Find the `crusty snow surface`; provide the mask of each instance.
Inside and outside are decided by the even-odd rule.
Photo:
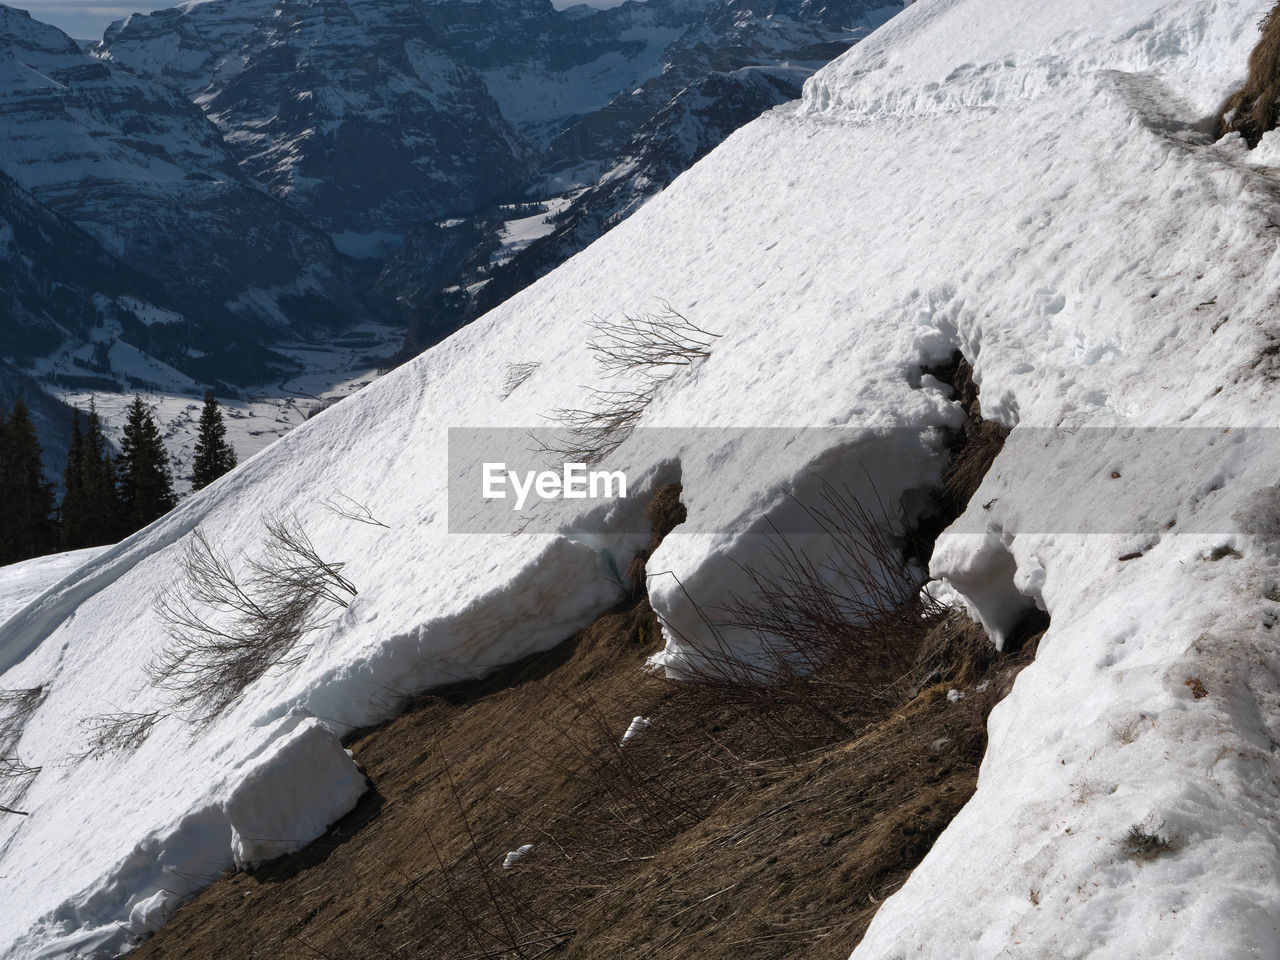
[[[248,856],[243,838],[302,843],[354,804],[352,770],[334,733],[384,715],[398,697],[555,644],[618,597],[614,572],[645,539],[627,532],[646,488],[679,476],[694,532],[669,536],[648,569],[673,571],[690,596],[714,602],[760,551],[760,522],[815,491],[814,475],[894,498],[937,481],[939,428],[959,421],[948,391],[919,370],[959,349],[974,362],[986,412],[1014,430],[961,527],[941,539],[931,567],[938,593],[969,604],[999,638],[1018,609],[1037,603],[1053,617],[1036,659],[993,715],[978,791],[905,886],[881,907],[857,958],[1280,957],[1280,835],[1276,823],[1280,691],[1273,625],[1280,610],[1276,461],[1224,440],[1191,450],[1148,485],[1174,505],[1156,529],[1137,531],[1105,509],[1162,452],[1125,427],[1204,428],[1199,437],[1278,423],[1277,138],[1249,153],[1237,139],[1212,144],[1206,121],[1243,74],[1260,7],[1244,0],[922,0],[809,81],[803,101],[755,121],[577,258],[440,346],[297,429],[153,526],[104,553],[0,626],[0,687],[49,687],[17,750],[25,762],[45,767],[21,803],[31,816],[0,819],[0,953],[17,959],[116,949],[164,918],[167,894]],[[585,534],[451,535],[446,527],[446,429],[465,426],[541,427],[553,410],[588,405],[587,387],[608,387],[586,345],[591,320],[653,309],[659,296],[719,338],[709,359],[666,382],[643,420],[650,426],[849,428],[780,444],[776,431],[699,434],[657,450],[635,438],[614,459],[631,477],[633,497]],[[69,766],[58,761],[82,748],[80,718],[112,709],[166,710],[142,669],[165,638],[150,609],[155,589],[172,579],[183,538],[199,525],[231,554],[255,552],[263,514],[291,510],[361,592],[293,671],[264,677],[232,709],[203,729],[166,718],[136,753]],[[650,582],[653,604],[672,626],[663,660],[675,668],[698,640],[697,621],[671,576]],[[1070,514],[1095,503],[1103,518],[1095,531],[1020,532],[1020,519],[1048,503]],[[1172,840],[1171,852],[1145,862],[1128,857],[1121,841],[1135,823]],[[1083,427],[1121,428],[1110,443],[1060,457],[1060,439]],[[363,503],[385,527],[343,519],[322,504],[339,493]],[[509,362],[542,363],[506,400],[500,400]]]

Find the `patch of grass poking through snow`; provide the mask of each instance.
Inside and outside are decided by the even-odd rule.
[[[1173,852],[1176,848],[1173,840],[1153,831],[1149,831],[1140,824],[1134,824],[1129,830],[1122,843],[1124,851],[1131,859],[1141,862],[1149,861],[1165,854]]]
[[[271,669],[298,666],[308,655],[302,639],[328,623],[327,611],[346,607],[348,599],[358,594],[354,585],[340,574],[344,564],[323,560],[296,518],[266,518],[260,558],[249,561],[247,576],[238,575],[231,560],[215,548],[200,528],[193,532],[180,562],[180,580],[159,593],[153,609],[165,627],[171,643],[147,665],[148,680],[172,694],[172,706],[199,723],[212,720],[237,701],[248,687]]]
[[[1219,137],[1236,131],[1242,135],[1251,148],[1256,147],[1265,132],[1275,129],[1280,118],[1280,3],[1276,3],[1258,24],[1262,35],[1248,58],[1248,76],[1245,86],[1230,96],[1223,106],[1219,119]]]

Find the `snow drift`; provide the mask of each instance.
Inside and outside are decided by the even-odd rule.
[[[1036,604],[1053,616],[1036,659],[990,719],[990,745],[976,794],[902,890],[886,902],[855,956],[1280,956],[1280,839],[1274,745],[1280,741],[1274,625],[1280,612],[1274,460],[1209,442],[1154,472],[1152,446],[1125,438],[1128,427],[1215,428],[1204,435],[1276,424],[1279,326],[1274,168],[1280,151],[1273,134],[1251,153],[1238,138],[1209,138],[1216,109],[1242,78],[1258,11],[1242,0],[922,0],[810,81],[803,101],[764,116],[720,147],[624,224],[552,274],[447,342],[291,433],[160,522],[105,552],[0,627],[0,686],[47,688],[17,748],[42,771],[21,802],[31,816],[0,820],[0,944],[16,958],[125,946],[166,911],[175,875],[209,874],[233,862],[231,819],[248,786],[312,716],[336,733],[386,715],[397,699],[554,644],[615,600],[617,562],[644,544],[628,529],[647,488],[681,480],[692,529],[668,537],[647,566],[672,571],[692,597],[714,597],[737,583],[767,518],[782,516],[819,478],[874,490],[887,501],[935,484],[942,466],[941,429],[959,422],[949,391],[921,370],[960,349],[973,362],[986,414],[1013,428],[1006,450],[932,561],[935,590],[969,606],[998,636],[1011,613]],[[634,494],[608,515],[593,515],[591,537],[568,511],[562,534],[450,535],[447,428],[542,426],[556,410],[583,408],[591,388],[609,389],[586,342],[592,319],[652,310],[658,297],[719,338],[709,358],[664,382],[642,413],[643,426],[794,429],[797,442],[779,443],[775,431],[727,431],[724,444],[622,445],[609,464],[627,470]],[[268,673],[219,719],[198,729],[169,716],[134,753],[59,765],[80,747],[80,719],[112,709],[165,712],[144,664],[167,641],[150,608],[155,590],[172,579],[183,538],[199,527],[229,553],[253,556],[264,515],[292,512],[360,594],[332,624],[310,638],[306,662],[288,673]],[[1122,487],[1139,483],[1173,503],[1160,528],[1025,529],[1020,519],[1048,504],[1105,507]],[[309,835],[338,814],[350,780],[336,772],[324,798],[272,787],[272,839]],[[649,582],[653,605],[671,625],[664,661],[677,665],[698,639],[697,622],[673,576]],[[1055,439],[1082,428],[1114,428],[1114,439],[1061,456]],[[1135,824],[1172,842],[1150,862],[1123,848]],[[379,525],[346,519],[325,505],[340,493],[366,506]],[[508,364],[538,364],[513,389]]]

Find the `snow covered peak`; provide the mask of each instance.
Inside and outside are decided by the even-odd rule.
[[[55,27],[33,19],[27,11],[8,6],[0,5],[0,34],[8,49],[20,49],[29,54],[41,52],[64,55],[81,52],[74,41]]]

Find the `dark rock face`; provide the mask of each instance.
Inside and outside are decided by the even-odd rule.
[[[659,66],[666,45],[692,17],[661,0],[654,7],[577,17],[556,12],[548,0],[420,3],[406,0],[282,0],[233,4],[212,0],[174,16],[173,11],[134,16],[109,30],[99,51],[103,57],[165,81],[200,104],[233,148],[243,169],[308,220],[328,230],[342,248],[357,256],[378,256],[395,248],[406,232],[432,218],[471,213],[526,181],[538,168],[542,145],[572,115],[606,105],[617,90]]]
[[[9,7],[0,10],[0,168],[41,204],[83,229],[111,254],[157,284],[197,297],[203,314],[233,314],[252,338],[274,328],[308,327],[310,318],[282,309],[282,298],[317,296],[346,310],[358,309],[344,276],[345,267],[327,237],[295,216],[246,176],[216,129],[191,102],[164,86],[139,77],[124,67],[86,55],[66,35]]]
[[[252,379],[267,373],[270,355],[241,329],[245,323],[229,311],[187,292],[175,291],[127,265],[81,228],[44,205],[0,172],[0,356],[22,367],[58,352],[81,352],[85,374],[110,372],[104,357],[118,337],[159,360],[211,383],[231,371]]]
[[[406,355],[434,342],[547,272],[617,223],[737,128],[771,107],[798,96],[804,78],[902,7],[898,0],[647,0],[600,11],[583,6],[558,11],[546,0],[206,0],[117,22],[89,55],[54,28],[0,5],[0,160],[0,202],[50,221],[82,269],[74,276],[33,238],[35,272],[0,261],[0,283],[18,323],[5,346],[21,362],[59,348],[60,338],[118,338],[194,376],[242,381],[265,377],[274,359],[261,345],[280,333],[306,336],[376,315],[412,321]],[[134,321],[133,300],[165,314],[166,323]]]

